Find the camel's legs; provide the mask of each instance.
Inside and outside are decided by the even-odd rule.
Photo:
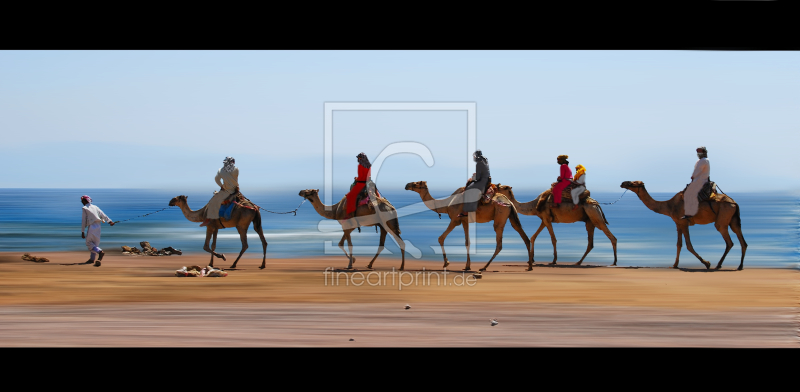
[[[218,229],[213,227],[207,226],[207,232],[205,241],[203,249],[211,254],[211,258],[209,266],[213,267],[213,261],[215,256],[221,258],[225,261],[226,260],[225,255],[214,252],[216,244]],[[209,241],[213,239],[213,242],[209,248]]]
[[[262,243],[263,251],[262,261],[262,265],[258,268],[263,269],[265,268],[265,258],[267,246],[267,242],[263,233],[263,228],[259,228],[261,229],[256,230]]]
[[[239,260],[248,247],[247,240],[247,231],[248,227],[246,225],[243,229],[241,226],[236,226],[237,230],[240,236],[241,244],[242,244],[242,248],[238,256],[230,268],[235,268]]]
[[[683,228],[683,232],[686,242],[687,249],[699,259],[703,265],[705,265],[707,269],[710,269],[710,262],[709,262],[705,260],[695,251],[694,250],[690,240],[690,237],[688,227]]]
[[[588,240],[587,248],[583,256],[575,265],[581,265],[583,261],[588,254],[593,248],[593,238],[594,234],[595,226],[589,219],[585,224],[587,232]]]
[[[367,268],[371,269],[374,262],[378,256],[382,251],[384,249],[385,241],[387,233],[383,226],[379,225],[375,225],[377,230],[377,226],[380,226],[380,238],[378,250],[376,254],[370,262]]]
[[[449,264],[444,247],[444,243],[445,239],[450,232],[461,222],[457,219],[452,219],[448,227],[445,231],[439,238],[438,240],[442,249],[443,254],[444,262],[443,268],[446,268]]]
[[[349,262],[347,269],[351,269],[355,259],[352,254],[352,243],[348,234],[355,229],[345,229],[342,237],[338,245],[348,258]],[[346,239],[349,245],[350,250],[350,254],[345,250],[343,245]]]
[[[462,227],[464,228],[465,238],[465,244],[467,251],[467,260],[466,265],[464,269],[464,271],[469,271],[471,263],[469,249],[470,247],[469,234],[468,230],[469,224],[468,220],[465,217],[462,221]]]
[[[553,245],[553,249],[554,255],[553,261],[549,264],[555,265],[556,264],[557,256],[556,244],[557,240],[552,227],[552,223],[548,222],[546,226],[551,237],[551,241]]]
[[[532,263],[531,261],[530,265],[534,264],[533,263],[534,255],[534,248],[535,240],[543,229],[547,226],[546,225],[544,221],[543,219],[539,227],[533,236],[531,237],[530,242],[530,249]]]
[[[677,250],[676,259],[674,264],[672,268],[678,268],[679,261],[679,257],[681,252],[682,246],[682,232],[680,227],[678,225],[677,230],[677,235],[678,233],[677,242]]]
[[[616,266],[617,262],[617,240],[615,236],[611,233],[602,217],[602,213],[596,214],[590,213],[587,209],[587,214],[594,225],[597,228],[604,232],[611,242],[614,254],[614,262],[612,265]]]
[[[398,225],[398,230],[392,230],[392,225],[389,225],[388,233],[391,234],[394,239],[397,243],[401,250],[401,265],[399,270],[401,271],[405,270],[404,269],[405,243],[404,242],[400,236],[395,233],[400,230]]]
[[[505,224],[505,220],[495,219],[494,225],[494,229],[496,233],[496,249],[493,255],[484,267],[478,271],[485,271],[493,260],[495,258],[502,248],[502,238]]]
[[[728,227],[727,224],[723,224],[715,223],[715,227],[721,234],[724,240],[726,245],[725,250],[722,256],[715,269],[720,269],[724,260],[726,256],[733,246],[733,242],[728,231]]]
[[[511,226],[516,230],[523,240],[526,245],[526,247],[529,251],[529,267],[531,267],[533,263],[533,255],[532,244],[525,233],[518,219],[514,219],[513,216],[510,220]]]
[[[737,270],[743,270],[743,262],[745,254],[747,248],[747,244],[744,239],[741,229],[740,223],[736,224],[732,222],[730,225],[731,228],[737,236],[739,241],[742,248],[742,255],[740,264]]]

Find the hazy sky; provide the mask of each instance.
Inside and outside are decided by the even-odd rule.
[[[800,130],[800,52],[645,51],[0,51],[0,127],[3,137],[0,160],[6,166],[2,187],[19,187],[217,189],[213,179],[225,156],[235,156],[243,188],[324,188],[324,102],[475,102],[477,109],[477,145],[489,159],[493,180],[519,188],[545,190],[558,176],[557,155],[568,154],[571,168],[582,163],[587,169],[587,188],[597,191],[617,191],[624,180],[641,180],[654,192],[678,192],[690,181],[697,145],[708,146],[712,179],[726,191],[800,190],[800,160],[797,152]],[[401,141],[422,143],[431,151],[435,164],[429,168],[420,157],[406,153],[388,158],[376,178],[380,189],[401,188],[409,181],[427,180],[432,188],[453,189],[463,185],[474,168],[467,168],[467,116],[465,112],[351,111],[333,113],[334,183],[347,187],[356,173],[356,155],[363,151],[373,160],[387,145]]]

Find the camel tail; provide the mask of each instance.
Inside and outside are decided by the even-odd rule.
[[[605,224],[608,225],[609,225],[609,223],[606,218],[602,209],[599,204],[594,208],[597,208],[599,211],[603,219]]]
[[[399,236],[401,233],[401,231],[399,225],[399,220],[396,218],[392,219],[387,222],[390,228],[391,226],[396,232],[395,234]]]
[[[522,227],[518,214],[516,210],[512,205],[510,209],[510,219],[511,217],[513,225],[518,225],[518,227]]]
[[[263,230],[262,229],[262,220],[260,211],[256,211],[256,214],[253,220],[253,226],[254,230],[259,231]]]
[[[731,223],[735,224],[736,226],[741,227],[740,209],[738,203],[736,203],[736,209]]]

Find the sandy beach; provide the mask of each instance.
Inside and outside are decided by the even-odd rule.
[[[798,269],[750,268],[735,272],[738,263],[731,259],[718,271],[707,271],[694,260],[685,260],[681,269],[618,267],[590,264],[579,267],[567,262],[553,268],[540,261],[530,272],[524,263],[493,262],[487,271],[475,276],[486,260],[474,260],[471,272],[462,272],[465,262],[452,262],[446,271],[439,260],[406,259],[405,271],[399,272],[400,259],[378,257],[373,270],[364,269],[370,258],[357,257],[354,271],[341,270],[348,264],[343,256],[289,259],[267,259],[266,269],[259,270],[260,259],[246,254],[235,269],[227,269],[236,255],[227,255],[228,261],[217,260],[214,266],[228,271],[227,277],[177,277],[174,272],[184,266],[207,266],[209,259],[206,255],[133,256],[109,249],[100,267],[80,264],[87,259],[87,252],[29,253],[51,260],[42,264],[21,259],[22,253],[0,253],[0,267],[8,277],[0,286],[0,347],[497,347],[798,347]]]

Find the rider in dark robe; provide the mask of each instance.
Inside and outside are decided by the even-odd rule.
[[[464,193],[464,203],[462,207],[462,212],[459,216],[467,216],[467,213],[476,211],[479,200],[483,194],[488,184],[490,172],[487,158],[483,156],[481,150],[477,150],[473,155],[473,158],[476,163],[476,168],[470,183],[466,187]]]

